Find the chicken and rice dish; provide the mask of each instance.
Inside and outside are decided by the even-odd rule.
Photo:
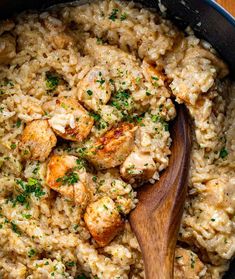
[[[177,116],[176,103],[184,104],[190,112],[193,144],[187,197],[175,255],[174,273],[176,278],[197,279],[216,279],[222,277],[235,253],[235,136],[235,87],[228,78],[229,72],[227,67],[209,44],[195,37],[192,31],[181,32],[170,22],[157,14],[133,3],[110,0],[103,0],[81,5],[56,6],[44,12],[25,12],[11,19],[2,21],[0,27],[0,233],[0,278],[52,278],[135,279],[144,278],[143,260],[139,246],[128,222],[128,214],[137,204],[136,189],[146,183],[153,183],[160,179],[162,171],[167,168],[171,151],[170,122]]]

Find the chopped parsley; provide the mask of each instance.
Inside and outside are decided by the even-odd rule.
[[[74,230],[76,231],[78,229],[79,225],[77,224],[76,223],[73,227]]]
[[[25,204],[27,205],[27,203],[29,196],[33,194],[35,197],[39,198],[44,195],[45,195],[45,193],[42,188],[42,186],[38,180],[34,178],[29,178],[27,182],[24,181],[20,179],[16,180],[16,183],[21,187],[23,191],[21,194],[17,195],[15,199],[13,199],[13,204],[15,207],[16,203]]]
[[[16,234],[21,235],[21,232],[19,228],[14,222],[10,222],[12,228],[12,232],[13,230]]]
[[[114,84],[114,80],[113,79],[109,79],[109,81],[113,86]]]
[[[34,249],[30,249],[28,252],[28,256],[31,258],[32,257],[36,254],[36,251]]]
[[[67,111],[68,107],[65,103],[61,103],[61,105],[60,106],[65,109],[66,109]]]
[[[108,210],[108,208],[104,203],[103,205],[104,209]]]
[[[99,130],[105,129],[108,125],[107,122],[102,119],[100,115],[93,112],[90,112],[89,115],[93,117],[96,123],[95,122],[95,127]]]
[[[135,81],[136,81],[137,84],[139,84],[142,78],[141,77],[137,77]]]
[[[130,94],[129,90],[118,90],[116,94],[112,97],[111,105],[115,107],[119,110],[125,110],[130,108],[131,95]]]
[[[157,87],[159,86],[157,82],[159,79],[158,77],[154,76],[151,77],[154,82],[153,83],[154,86]]]
[[[220,150],[219,157],[223,159],[227,157],[228,156],[228,152],[226,148],[224,147]]]
[[[75,262],[71,261],[70,262],[66,262],[66,266],[71,267],[75,266],[76,265]]]
[[[105,82],[105,81],[102,76],[102,72],[99,72],[99,79],[96,80],[97,83],[100,83],[101,87]]]
[[[96,182],[97,180],[97,176],[93,176],[92,178],[93,182]]]
[[[76,160],[77,167],[75,168],[79,169],[79,170],[87,167],[87,161],[85,159],[81,158],[80,158]]]
[[[151,77],[151,78],[156,81],[160,80],[159,79],[158,77],[154,76]]]
[[[113,21],[115,21],[117,19],[117,15],[119,11],[119,10],[115,8],[115,10],[114,8],[109,16],[109,19]]]
[[[101,116],[100,115],[93,112],[90,112],[89,115],[93,117],[95,121],[99,121],[101,118]]]
[[[126,13],[123,13],[122,15],[121,13],[120,20],[123,21],[127,18],[127,14]]]
[[[21,120],[19,118],[16,122],[16,126],[18,129],[21,125]]]
[[[97,125],[95,125],[98,130],[102,130],[108,127],[108,123],[101,118],[96,124]]]
[[[169,131],[169,124],[165,122],[163,125],[164,125],[164,127],[165,131]]]
[[[152,114],[151,119],[154,123],[160,122],[158,121],[161,121],[161,117],[158,115],[153,115]]]
[[[194,256],[191,252],[191,268],[194,268],[195,266],[195,261]]]
[[[34,175],[38,174],[39,168],[39,164],[38,162],[35,168],[34,168],[32,172]]]
[[[55,74],[50,72],[46,72],[46,86],[49,91],[51,91],[55,90],[59,83],[59,77]]]
[[[10,148],[14,150],[15,149],[17,145],[13,143],[13,145],[12,143],[10,147],[12,147]]]
[[[78,153],[80,157],[85,157],[87,153],[87,148],[85,147],[79,147],[76,149],[76,153]]]
[[[213,222],[217,220],[215,218],[211,218],[212,223]]]
[[[98,45],[102,45],[104,42],[102,38],[98,38],[97,36],[97,43]]]
[[[117,205],[117,207],[116,207],[119,213],[123,213],[123,211],[121,205]]]
[[[30,214],[22,214],[22,218],[23,216],[25,219],[29,219],[33,216]]]
[[[73,185],[79,181],[79,178],[77,173],[75,172],[68,172],[66,175],[57,179],[56,182],[61,182],[62,185],[67,185],[65,184],[72,185]]]
[[[93,91],[89,89],[89,90],[86,91],[89,96],[92,96],[93,92]]]

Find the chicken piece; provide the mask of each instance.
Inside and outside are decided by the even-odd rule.
[[[145,78],[149,83],[153,84],[154,87],[163,86],[164,84],[165,79],[166,81],[166,76],[158,69],[144,60],[142,64],[143,74]]]
[[[77,204],[83,207],[87,206],[87,203],[90,198],[90,193],[86,187],[87,181],[87,177],[85,168],[78,168],[77,162],[78,158],[74,156],[68,155],[52,155],[48,163],[47,167],[46,182],[49,187],[58,192],[63,196],[72,200]]]
[[[78,99],[82,102],[88,107],[95,111],[97,111],[101,105],[105,105],[109,100],[111,96],[111,93],[113,85],[109,82],[110,76],[109,78],[109,73],[104,67],[98,66],[94,66],[88,73],[85,77],[78,85]]]
[[[195,279],[204,278],[203,275],[205,275],[207,267],[203,264],[195,253],[189,250],[178,247],[175,252],[174,277],[176,279],[186,278],[189,279]]]
[[[101,137],[96,139],[86,154],[87,160],[94,164],[97,169],[105,169],[115,167],[123,163],[126,158],[132,150],[134,146],[134,133],[136,129],[133,124],[127,123],[121,123],[116,127],[107,132]]]
[[[89,204],[84,215],[84,219],[87,227],[89,231],[98,244],[102,247],[106,246],[124,227],[124,222],[121,217],[117,209],[113,200],[106,196],[97,201]]]
[[[16,53],[16,45],[15,38],[12,36],[8,34],[7,34],[0,36],[0,64],[7,64],[15,57]]]
[[[26,158],[30,158],[33,160],[38,160],[42,162],[45,161],[51,152],[53,147],[56,145],[57,141],[56,137],[52,129],[51,129],[47,120],[43,120],[39,119],[41,120],[34,120],[26,125],[21,138],[21,142],[19,146],[20,150],[22,151],[22,155]]]
[[[47,110],[51,111],[52,117],[48,121],[50,125],[53,129],[56,134],[67,140],[75,141],[80,142],[86,138],[90,132],[93,125],[94,121],[93,117],[89,116],[88,112],[80,105],[76,99],[72,98],[61,97],[61,98],[56,99],[56,101],[44,104],[43,108]]]
[[[144,153],[136,149],[128,156],[122,165],[120,169],[121,176],[126,180],[132,183],[133,183],[137,180],[138,181],[147,181],[152,178],[156,170],[156,165],[151,155],[147,153]]]

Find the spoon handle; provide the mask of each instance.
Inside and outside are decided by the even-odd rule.
[[[143,254],[146,279],[172,279],[173,275],[174,253],[186,195],[190,152],[190,131],[187,119],[187,114],[184,107],[179,106],[178,115],[172,127],[171,134],[173,141],[171,148],[171,154],[169,162],[169,166],[163,173],[159,181],[156,184],[143,186],[138,193],[139,202],[136,208],[130,215],[130,222],[133,230],[137,237]]]

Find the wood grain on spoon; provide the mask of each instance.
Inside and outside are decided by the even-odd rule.
[[[190,130],[188,120],[188,114],[183,106],[179,106],[178,115],[173,124],[171,130],[172,145],[171,149],[172,153],[170,159],[168,168],[164,171],[159,180],[156,184],[143,186],[138,192],[138,196],[139,202],[136,208],[130,213],[130,222],[133,230],[137,237],[143,254],[146,279],[172,279],[173,275],[174,253],[186,195],[191,143],[190,138]]]

